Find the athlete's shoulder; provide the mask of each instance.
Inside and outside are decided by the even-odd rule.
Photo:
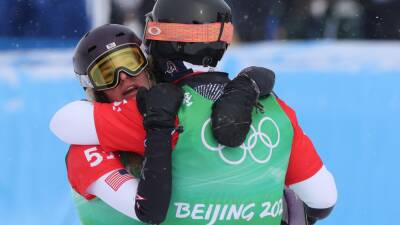
[[[277,97],[276,98],[276,99],[278,103],[280,106],[288,116],[290,119],[291,120],[297,120],[296,118],[296,114],[294,110],[285,102],[281,99]]]
[[[114,161],[119,159],[119,155],[114,153],[104,151],[102,147],[98,145],[71,145],[67,154],[66,158],[67,168],[74,167],[79,167],[82,169],[88,167],[96,167],[103,164],[109,164],[110,160]]]

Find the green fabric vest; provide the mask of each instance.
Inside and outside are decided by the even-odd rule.
[[[210,122],[211,107],[213,102],[203,97],[188,86],[184,86],[185,98],[178,115],[180,122],[184,127],[184,132],[180,134],[178,142],[173,152],[173,188],[171,201],[166,221],[162,224],[174,225],[187,224],[205,224],[209,225],[218,224],[247,224],[280,225],[282,213],[282,200],[285,176],[290,154],[293,136],[293,129],[291,123],[274,96],[262,99],[261,102],[266,112],[262,113],[254,111],[252,126],[244,144],[236,148],[229,148],[219,145],[212,137]],[[95,199],[99,204],[90,206],[104,210],[95,214],[97,223],[87,223],[83,220],[84,225],[95,225],[110,224],[106,220],[112,221],[112,225],[141,224],[133,219],[119,219],[123,216],[100,201]],[[82,203],[78,208],[82,220],[85,211],[98,211],[89,207],[84,208]],[[93,200],[85,202],[89,205]],[[94,220],[87,217],[86,221]],[[105,213],[107,206],[109,211]]]

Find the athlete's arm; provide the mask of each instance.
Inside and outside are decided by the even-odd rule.
[[[143,125],[143,120],[142,116],[138,110],[135,99],[121,102],[107,103],[93,103],[85,101],[76,101],[66,105],[56,112],[51,121],[50,126],[51,131],[60,139],[69,144],[85,145],[89,144],[94,145],[100,144],[104,150],[108,152],[117,151],[131,151],[143,155],[144,153],[144,142],[146,134]],[[172,138],[173,146],[177,141],[179,133],[175,133]]]
[[[50,129],[55,135],[63,141],[69,144],[84,145],[94,145],[101,144],[103,149],[110,152],[120,150],[133,151],[143,155],[144,147],[145,132],[142,123],[142,117],[136,106],[136,101],[132,100],[128,101],[125,100],[121,102],[107,103],[103,103],[83,101],[75,101],[66,105],[56,112],[50,123]]]
[[[50,122],[50,130],[59,138],[63,141],[69,144],[84,145],[94,145],[101,144],[103,149],[109,152],[121,150],[126,151],[131,151],[143,155],[144,147],[145,132],[142,123],[142,115],[138,112],[135,100],[125,101],[120,102],[108,103],[93,103],[86,101],[75,101],[66,105],[57,111]]]
[[[147,130],[146,147],[144,157],[144,161],[141,172],[139,186],[138,184],[135,210],[136,214],[141,221],[151,224],[159,224],[165,220],[170,201],[172,186],[172,168],[171,163],[172,159],[171,130],[164,129],[166,130]]]
[[[299,125],[294,111],[282,101],[278,99],[279,103],[291,121],[294,132],[292,147],[285,183],[289,188],[293,190],[296,194],[305,204],[307,209],[306,212],[310,222],[315,222],[316,220],[324,218],[329,215],[337,200],[337,193],[335,181],[331,173],[327,170],[315,149],[309,137],[304,133]]]
[[[50,125],[50,130],[60,139],[66,143],[70,144],[85,145],[96,145],[100,143],[97,136],[93,114],[93,104],[88,101],[74,101],[64,106],[55,113],[51,120]]]
[[[143,123],[146,130],[145,157],[144,164],[142,168],[138,190],[137,207],[135,207],[136,213],[140,220],[152,224],[160,224],[165,219],[170,201],[172,182],[171,166],[172,156],[172,132],[174,132],[176,124],[176,116],[183,99],[183,93],[181,89],[171,84],[166,83],[163,83],[152,86],[149,90],[142,88],[137,91],[137,103],[140,111],[144,118]]]
[[[306,206],[306,212],[308,219],[311,224],[315,223],[317,220],[322,219],[328,216],[336,203],[337,197],[337,192],[335,182],[333,177],[331,173],[323,166],[318,172],[311,177],[303,181],[290,185],[289,184],[289,188],[294,191],[299,198],[303,201]]]
[[[135,206],[135,198],[137,191],[138,183],[138,179],[129,174],[126,170],[123,169],[121,170],[116,169],[105,174],[95,181],[87,188],[86,192],[99,198],[107,204],[122,213],[134,219],[139,220],[134,210]],[[120,174],[123,170],[125,174]],[[123,182],[122,184],[118,184],[118,182]],[[118,187],[116,186],[121,185]]]
[[[99,198],[118,211],[132,218],[137,219],[134,208],[134,196],[136,195],[138,183],[138,179],[134,177],[125,170],[124,166],[121,162],[118,154],[107,153],[99,146],[94,146],[72,145],[69,150],[66,159],[68,178],[71,185],[75,191],[84,197],[89,200],[95,197]]]
[[[84,146],[72,145],[66,158],[69,181],[74,190],[84,197],[89,200],[95,197],[99,198],[116,210],[132,218],[144,222],[161,223],[166,215],[166,209],[169,203],[170,191],[171,184],[170,179],[170,156],[166,160],[153,153],[161,153],[155,148],[165,145],[169,150],[168,155],[171,156],[171,143],[165,141],[157,132],[154,134],[150,134],[146,151],[154,154],[146,155],[145,160],[146,162],[142,169],[142,175],[139,179],[132,176],[124,167],[118,154],[107,153],[99,146]],[[167,133],[165,137],[171,139],[171,134]],[[166,174],[166,178],[162,177]]]

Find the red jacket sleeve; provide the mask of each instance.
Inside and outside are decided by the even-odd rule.
[[[289,118],[293,126],[294,134],[291,152],[285,183],[287,185],[289,185],[303,181],[309,178],[315,174],[321,168],[323,164],[310,139],[303,131],[299,125],[294,110],[287,105],[282,100],[278,99],[279,103]]]
[[[94,117],[97,135],[99,139],[100,144],[106,152],[121,151],[130,151],[144,156],[144,142],[146,135],[143,125],[143,118],[138,109],[135,100],[125,100],[121,102],[107,103],[94,103]],[[178,138],[178,133],[175,132],[172,139],[174,148]]]
[[[87,199],[90,199],[94,197],[86,192],[87,188],[95,181],[107,173],[117,169],[123,169],[124,167],[120,160],[119,155],[111,153],[107,153],[99,146],[93,146],[71,145],[68,153],[66,159],[67,168],[68,174],[68,178],[71,185],[74,190]]]
[[[146,133],[145,133],[143,125],[143,119],[136,106],[136,101],[135,100],[110,103],[94,103],[94,115],[96,130],[99,140],[99,142],[105,151],[132,151],[141,155],[144,155],[144,142]]]

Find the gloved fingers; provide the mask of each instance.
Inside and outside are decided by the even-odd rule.
[[[265,96],[271,93],[274,87],[275,81],[275,74],[273,71],[266,68],[262,67],[251,66],[244,69],[240,72],[238,76],[244,75],[248,77],[255,82],[258,87],[260,91],[260,96]]]
[[[174,128],[176,115],[179,109],[183,99],[183,91],[178,87],[172,84],[164,83],[156,84],[145,93],[145,101],[140,100],[138,102],[138,106],[140,106],[142,111],[144,109],[145,114],[144,122],[145,128]],[[139,99],[141,96],[139,94]],[[145,102],[145,104],[141,103]]]
[[[181,88],[172,84],[164,83],[157,85],[160,90],[160,98],[163,98],[166,103],[170,103],[165,105],[165,109],[173,113],[177,113],[181,104],[183,100],[184,96],[183,92]]]

